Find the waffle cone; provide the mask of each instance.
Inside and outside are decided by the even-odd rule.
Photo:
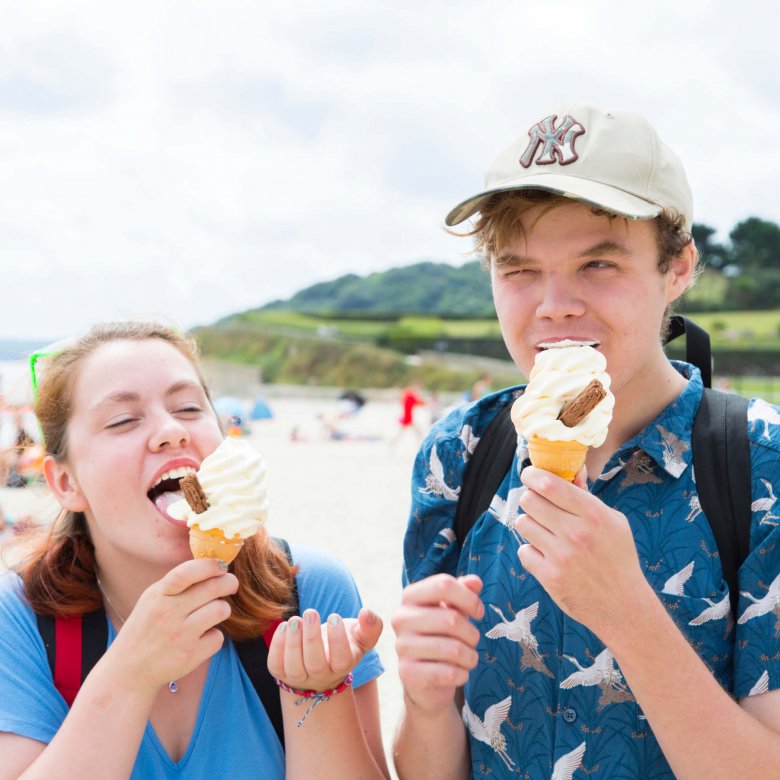
[[[588,449],[588,446],[576,441],[555,441],[533,437],[528,442],[528,451],[532,465],[556,474],[571,483],[584,464]]]
[[[229,564],[235,559],[243,546],[244,541],[239,535],[228,540],[220,529],[204,531],[196,524],[190,528],[189,543],[194,558],[214,558],[219,559]]]

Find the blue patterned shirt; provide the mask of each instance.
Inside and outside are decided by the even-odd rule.
[[[480,575],[486,615],[477,625],[481,635],[477,650],[481,660],[466,684],[463,717],[470,736],[472,776],[569,779],[674,778],[646,719],[608,649],[589,629],[562,613],[534,577],[524,571],[516,555],[519,539],[513,525],[522,491],[519,474],[528,461],[522,439],[514,461],[488,510],[478,519],[461,550],[453,532],[455,510],[466,464],[480,436],[499,409],[512,401],[521,388],[509,388],[454,411],[432,429],[419,451],[413,473],[411,515],[404,543],[405,582],[413,582],[439,572]],[[752,480],[752,520],[750,553],[739,573],[740,600],[736,621],[730,611],[728,587],[724,580],[714,537],[700,506],[692,466],[691,439],[694,419],[701,400],[702,386],[699,370],[682,362],[673,365],[690,380],[681,395],[640,433],[615,452],[589,490],[628,518],[644,574],[686,638],[722,685],[739,698],[780,688],[780,508],[773,490],[780,485],[780,409],[757,398],[749,403],[748,422]]]

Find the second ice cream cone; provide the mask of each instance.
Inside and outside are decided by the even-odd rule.
[[[195,523],[190,529],[189,541],[191,550],[194,558],[215,558],[230,564],[237,556],[244,544],[244,540],[238,535],[228,540],[219,529],[204,531]]]
[[[588,449],[587,446],[577,441],[554,441],[536,437],[532,437],[527,443],[529,455],[532,465],[556,474],[571,483],[584,464]]]

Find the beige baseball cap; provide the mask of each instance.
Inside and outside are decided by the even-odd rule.
[[[499,154],[486,174],[484,189],[456,206],[446,217],[446,225],[454,226],[478,212],[486,199],[495,193],[525,189],[547,190],[585,202],[631,219],[652,219],[665,210],[685,215],[684,229],[690,233],[693,217],[692,196],[685,172],[677,155],[663,143],[654,129],[642,116],[626,112],[607,110],[588,105],[573,105],[562,107],[533,119],[521,137]]]

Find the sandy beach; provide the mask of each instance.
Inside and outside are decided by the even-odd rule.
[[[384,739],[388,748],[402,700],[394,649],[394,634],[388,622],[400,599],[403,536],[410,502],[409,485],[411,469],[418,443],[410,430],[392,449],[389,442],[398,430],[398,401],[370,400],[345,428],[354,438],[342,441],[326,440],[317,416],[334,412],[337,401],[306,398],[273,398],[269,401],[274,418],[251,423],[251,440],[267,459],[270,502],[269,531],[289,540],[314,545],[341,558],[354,575],[365,604],[380,613],[386,625],[378,648],[387,671],[379,680]],[[57,508],[43,486],[24,489],[0,489],[0,507],[13,518],[29,511],[50,520]],[[417,415],[423,429],[427,428],[429,417],[425,408]],[[303,441],[291,441],[291,432],[296,426]]]

